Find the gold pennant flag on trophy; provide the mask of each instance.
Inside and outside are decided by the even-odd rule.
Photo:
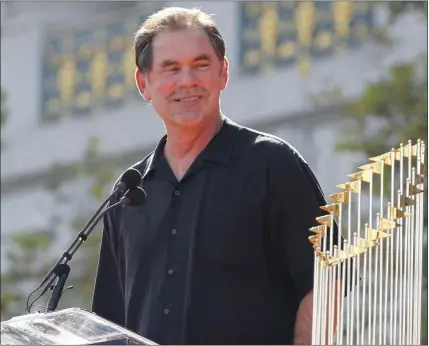
[[[318,217],[316,219],[317,223],[318,221],[321,225],[325,225],[329,227],[332,227],[332,222],[331,217],[332,219],[331,215],[326,215]]]
[[[391,235],[387,233],[377,230],[370,228],[368,228],[368,240],[373,241],[380,239],[388,238],[392,236]]]
[[[411,196],[419,194],[423,192],[423,190],[416,187],[416,185],[410,184],[409,187],[409,196]]]
[[[425,180],[425,179],[424,175],[418,174],[416,174],[415,179],[415,184],[423,184]]]
[[[311,244],[318,246],[320,246],[321,236],[319,235],[311,235],[313,236],[309,236],[309,240]]]
[[[379,218],[378,230],[380,231],[392,229],[397,227],[400,226],[400,225],[393,221],[388,219],[383,218]]]
[[[392,220],[394,220],[406,217],[411,215],[411,214],[400,209],[396,208],[392,206],[389,206],[389,213],[390,217],[388,217]]]
[[[349,196],[348,192],[338,192],[340,193],[336,193],[329,195],[329,199],[330,198],[335,201],[346,204],[348,204],[349,200]]]
[[[364,249],[370,247],[374,247],[378,245],[378,243],[376,241],[363,238],[357,238],[357,246]]]
[[[347,191],[352,191],[350,192],[356,193],[360,192],[360,185],[359,181],[352,181],[354,182],[349,182],[342,184],[336,185],[336,187],[343,189]]]
[[[358,168],[362,170],[372,170],[372,172],[377,174],[381,174],[382,169],[382,165],[384,165],[384,161],[379,161],[375,162],[363,165],[359,167]]]
[[[322,206],[319,208],[321,209],[328,212],[333,215],[338,216],[339,216],[339,213],[340,203],[333,203],[328,205]]]
[[[354,174],[349,174],[348,177],[355,179],[359,179],[365,182],[366,182],[370,183],[372,180],[372,172],[370,169],[359,172],[353,173]]]
[[[399,195],[399,206],[400,208],[408,206],[413,206],[417,203],[411,198],[403,195]]]
[[[320,235],[325,236],[326,232],[326,225],[317,225],[319,226],[315,226],[311,228],[310,227],[310,231],[318,235]]]
[[[391,151],[386,153],[375,157],[372,157],[368,160],[376,162],[380,161],[384,161],[384,164],[390,165],[391,167],[392,163],[392,156],[393,158],[393,159],[399,161],[401,156],[400,151],[399,149],[394,149]]]

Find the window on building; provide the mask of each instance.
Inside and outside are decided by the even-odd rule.
[[[132,49],[133,35],[137,28],[153,11],[153,5],[145,11],[141,6],[138,11],[132,11],[133,7],[127,6],[117,13],[94,20],[87,24],[61,30],[56,29],[47,33],[43,59],[42,118],[43,122],[50,122],[102,113],[107,110],[120,107],[125,103],[137,99],[138,95],[134,80],[135,63]]]
[[[280,2],[239,2],[241,19],[240,36],[241,40],[240,55],[242,74],[255,74],[286,66],[298,66],[302,75],[308,71],[310,61],[330,56],[336,52],[356,47],[366,40],[373,25],[372,4],[368,2],[338,1],[284,1]]]

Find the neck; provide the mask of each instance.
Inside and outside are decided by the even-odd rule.
[[[186,128],[170,127],[166,124],[167,134],[167,141],[165,147],[165,155],[169,161],[179,161],[182,159],[195,159],[198,155],[207,145],[220,129],[222,122],[222,116],[208,120],[208,121],[198,126],[190,128]]]

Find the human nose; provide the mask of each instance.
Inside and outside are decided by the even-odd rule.
[[[183,68],[180,73],[178,82],[179,86],[186,87],[194,86],[198,83],[198,79],[195,73],[196,72],[189,68]]]

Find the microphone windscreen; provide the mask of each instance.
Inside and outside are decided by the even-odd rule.
[[[137,169],[133,168],[129,168],[131,169],[126,170],[121,177],[120,182],[126,185],[126,189],[132,189],[136,187],[141,184],[142,177],[140,173]]]
[[[128,205],[131,206],[140,206],[144,204],[146,200],[146,194],[144,190],[140,187],[136,187],[127,191],[126,195],[124,196],[128,198]]]

